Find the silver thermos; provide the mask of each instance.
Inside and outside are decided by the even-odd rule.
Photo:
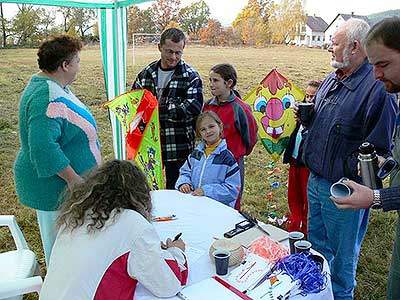
[[[374,145],[368,142],[364,142],[359,148],[359,153],[358,158],[360,165],[361,175],[363,184],[368,187],[372,189],[377,189],[382,188],[382,183],[381,179],[377,176],[378,168],[379,170],[378,163],[378,158],[375,149]]]

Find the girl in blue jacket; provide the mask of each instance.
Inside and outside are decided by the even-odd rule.
[[[202,141],[189,156],[180,170],[180,175],[176,183],[175,188],[184,193],[190,193],[196,196],[207,196],[233,208],[238,197],[241,186],[239,167],[232,153],[228,150],[226,142],[223,138],[223,126],[222,122],[216,113],[212,111],[205,111],[198,116],[196,124],[196,130]]]

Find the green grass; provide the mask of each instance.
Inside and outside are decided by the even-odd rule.
[[[38,257],[43,275],[45,274],[44,257],[34,210],[21,205],[16,198],[12,167],[19,146],[18,129],[18,104],[19,98],[31,75],[37,71],[36,50],[32,49],[13,50],[0,50],[0,214],[14,214],[30,246]],[[329,63],[329,55],[325,50],[278,46],[273,46],[266,48],[236,48],[196,47],[188,45],[183,58],[198,70],[203,79],[206,99],[210,97],[207,75],[212,65],[224,62],[233,63],[238,73],[238,89],[243,97],[274,67],[303,89],[307,81],[313,79],[323,79],[331,70]],[[393,245],[394,227],[398,214],[373,211],[370,218],[369,229],[362,248],[357,278],[356,299],[376,300],[384,299],[388,269]],[[259,142],[252,154],[246,160],[246,180],[243,199],[243,208],[266,222],[267,214],[274,212],[280,217],[288,212],[286,189],[288,167],[278,162],[280,187],[275,189],[269,187],[273,180],[268,180],[268,164],[271,160]],[[99,107],[106,100],[100,52],[98,48],[92,48],[81,51],[81,70],[78,78],[71,88],[78,97],[89,106],[98,124],[103,156],[105,160],[113,158],[111,133],[107,111]],[[132,52],[128,51],[127,68],[127,84],[129,88],[136,74],[148,63],[159,58],[159,53],[155,45],[144,48],[136,47],[136,65],[132,66]],[[0,251],[11,250],[13,246],[10,234],[5,229],[0,229]],[[273,190],[273,198],[268,200],[265,196]],[[28,299],[37,299],[34,295]]]

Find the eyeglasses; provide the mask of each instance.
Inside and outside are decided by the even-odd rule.
[[[170,49],[161,48],[162,52],[163,52],[169,56],[173,56],[175,53],[175,56],[179,58],[180,57],[182,56],[183,52],[181,51],[174,51]]]

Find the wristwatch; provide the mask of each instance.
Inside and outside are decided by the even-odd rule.
[[[372,209],[380,209],[382,208],[382,204],[381,195],[379,191],[380,190],[373,190],[373,202],[371,206]]]

